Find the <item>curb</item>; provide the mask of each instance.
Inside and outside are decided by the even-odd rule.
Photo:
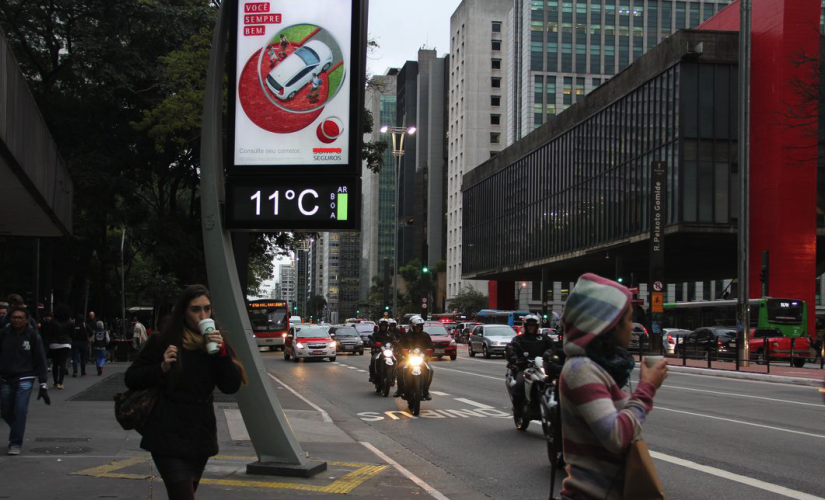
[[[688,367],[673,365],[669,365],[667,370],[679,373],[688,373],[725,378],[760,381],[765,382],[787,384],[814,387],[820,387],[824,384],[821,380],[805,378],[752,373],[702,368]]]

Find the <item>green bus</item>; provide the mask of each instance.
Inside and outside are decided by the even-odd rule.
[[[720,300],[718,301],[681,302],[664,304],[664,328],[678,328],[692,331],[701,327],[723,326],[737,328],[737,300]],[[784,337],[793,338],[805,337],[807,332],[807,311],[806,302],[798,299],[792,299],[768,297],[750,300],[750,328],[767,328],[779,330]]]

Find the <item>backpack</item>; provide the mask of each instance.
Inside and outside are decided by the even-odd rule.
[[[99,330],[94,333],[93,340],[93,348],[103,348],[107,347],[107,343],[106,339],[107,335],[105,330]]]

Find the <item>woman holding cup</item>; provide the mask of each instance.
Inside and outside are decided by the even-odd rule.
[[[627,288],[616,282],[591,274],[584,274],[579,280],[567,299],[562,319],[565,331],[564,350],[567,357],[560,379],[560,402],[562,409],[562,428],[564,455],[568,474],[561,491],[562,498],[613,500],[623,498],[624,464],[630,443],[640,431],[647,415],[653,409],[653,398],[667,376],[667,362],[662,359],[654,364],[655,359],[641,366],[640,382],[629,396],[622,390],[628,383],[636,362],[627,350],[633,326],[632,319],[631,294]]]
[[[201,285],[193,285],[186,288],[175,304],[160,333],[151,336],[134,362],[126,372],[125,381],[130,390],[141,390],[156,387],[161,388],[160,397],[141,433],[143,437],[140,446],[151,453],[156,466],[164,482],[169,498],[173,500],[192,500],[208,459],[218,453],[217,429],[212,397],[215,387],[228,394],[236,393],[246,381],[246,372],[226,342],[212,316],[212,306],[208,289]]]

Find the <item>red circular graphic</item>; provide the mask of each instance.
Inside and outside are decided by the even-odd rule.
[[[336,117],[330,117],[318,125],[316,132],[317,137],[322,143],[329,144],[335,141],[343,132],[343,125],[340,119]]]
[[[306,113],[291,113],[276,106],[270,101],[261,85],[257,70],[257,64],[260,54],[260,49],[249,58],[243,69],[238,86],[238,93],[240,102],[245,113],[254,124],[265,130],[275,133],[291,133],[303,129],[312,123],[323,111],[323,107],[314,111]],[[293,100],[295,102],[306,101],[306,107],[310,108],[318,103],[310,104],[308,95],[309,89],[304,87]],[[321,73],[324,88],[328,88],[328,81],[326,73]],[[319,99],[326,100],[326,95],[320,94]]]

